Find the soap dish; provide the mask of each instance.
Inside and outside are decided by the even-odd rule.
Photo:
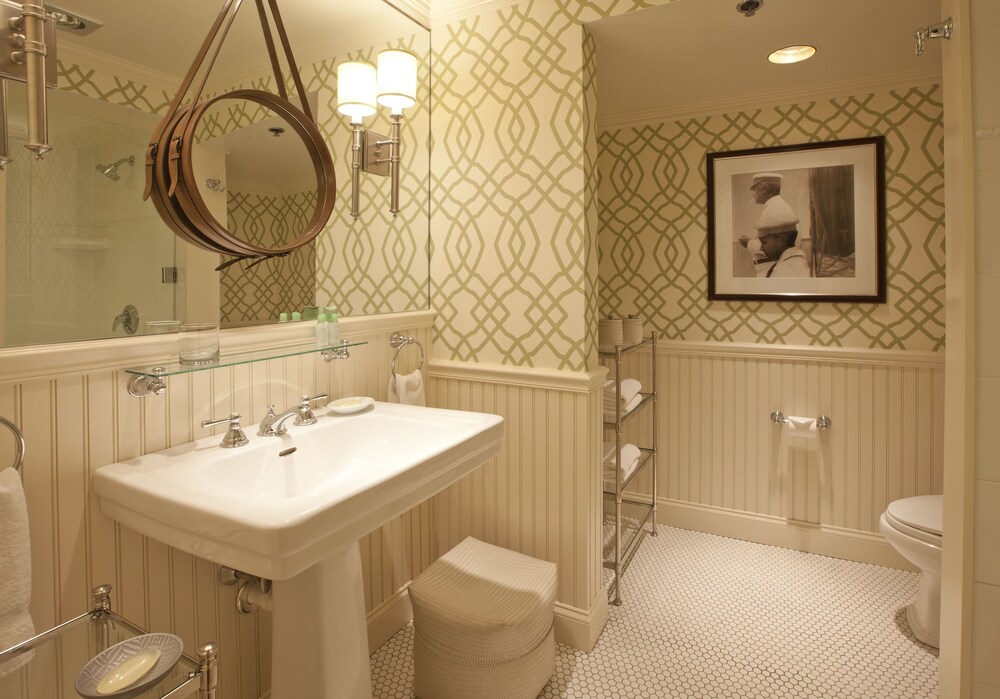
[[[137,695],[154,685],[170,671],[181,657],[183,650],[183,642],[178,636],[166,633],[151,633],[130,638],[106,649],[90,660],[77,676],[74,689],[82,696],[88,699],[126,699]],[[154,666],[139,679],[115,691],[102,693],[98,691],[98,685],[107,674],[139,653],[154,648],[161,653]]]
[[[327,404],[331,411],[337,414],[346,415],[362,412],[374,403],[374,398],[363,396],[353,396],[340,399]]]

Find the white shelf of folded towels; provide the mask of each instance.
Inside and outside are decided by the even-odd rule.
[[[615,388],[615,379],[606,380],[603,389],[603,419],[606,427],[614,428],[619,421],[623,422],[633,415],[638,413],[643,404],[653,399],[653,393],[643,392],[641,383],[637,379],[630,378],[622,379],[619,399]],[[604,489],[606,493],[615,494],[617,485],[615,475],[616,463],[620,464],[622,489],[626,488],[630,480],[653,454],[654,450],[627,443],[622,446],[620,460],[616,460],[615,449],[615,442],[603,442],[602,458],[604,477]],[[617,414],[615,403],[620,399],[621,409]]]

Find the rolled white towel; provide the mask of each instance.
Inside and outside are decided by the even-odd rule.
[[[3,592],[0,596],[0,650],[13,646],[35,635],[35,629],[28,609],[31,591],[31,560],[27,510],[25,497],[19,473],[12,468],[5,468],[0,474],[0,588]],[[12,659],[0,666],[0,676],[6,675],[29,661],[33,655],[29,652]]]
[[[396,374],[390,376],[388,388],[388,402],[422,406],[426,405],[425,395],[421,371],[418,369],[408,374]]]
[[[621,417],[623,417],[641,403],[643,396],[640,394],[636,394],[627,404],[623,405],[621,412]],[[616,415],[613,403],[610,409],[605,406],[603,418],[605,422],[612,422],[616,420]]]
[[[621,469],[623,483],[636,470],[642,453],[634,444],[628,443],[621,448]],[[614,443],[604,443],[604,451],[606,455],[603,462],[604,490],[614,490],[616,486],[615,472]]]

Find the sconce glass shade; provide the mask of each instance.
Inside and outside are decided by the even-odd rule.
[[[379,104],[389,107],[393,114],[401,114],[403,109],[411,107],[416,103],[417,75],[417,64],[418,60],[415,54],[402,50],[384,50],[377,55],[377,99]]]
[[[369,63],[352,61],[341,63],[337,69],[337,108],[340,113],[351,117],[352,123],[361,123],[363,118],[374,115],[376,111],[376,67]]]

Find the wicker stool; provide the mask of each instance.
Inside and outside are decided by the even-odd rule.
[[[421,699],[511,699],[536,697],[554,672],[555,658],[553,619],[556,584],[556,565],[482,542],[470,536],[422,572],[409,586],[409,596],[413,607],[415,695]]]

